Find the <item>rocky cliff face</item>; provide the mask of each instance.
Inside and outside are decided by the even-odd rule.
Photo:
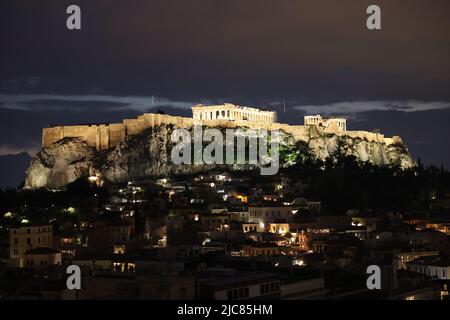
[[[364,138],[356,138],[344,135],[328,134],[322,134],[318,132],[314,132],[309,138],[307,142],[311,151],[317,159],[324,160],[339,153],[348,156],[353,155],[363,162],[369,161],[371,163],[383,166],[398,166],[404,169],[413,167],[415,164],[411,157],[405,144],[398,137],[397,141],[387,143],[385,139],[380,139],[380,141],[371,141]]]
[[[158,127],[148,129],[141,133],[131,137],[113,149],[105,153],[104,157],[97,160],[97,165],[95,169],[102,177],[108,181],[116,183],[120,183],[132,180],[141,179],[146,177],[163,176],[174,174],[187,174],[209,170],[212,166],[200,165],[174,165],[171,160],[171,151],[175,143],[171,143],[171,135],[174,129],[173,125],[163,125]]]
[[[58,188],[77,179],[78,177],[87,176],[91,173],[92,163],[97,154],[96,150],[85,143],[82,139],[76,138],[65,138],[39,152],[32,161],[27,173],[25,184],[25,188],[29,188],[33,189],[45,187],[50,189],[54,188]]]
[[[148,177],[165,176],[172,174],[187,174],[209,170],[215,167],[204,165],[174,165],[170,157],[172,148],[175,144],[170,139],[172,131],[176,128],[172,125],[162,125],[157,127],[147,129],[141,133],[128,138],[116,147],[105,151],[98,151],[79,138],[65,138],[40,151],[32,161],[27,173],[25,188],[59,188],[79,178],[94,175],[99,175],[106,181],[114,183],[121,183]],[[326,134],[326,135],[315,132],[309,136],[307,143],[311,153],[315,158],[323,160],[338,153],[355,156],[362,161],[368,161],[381,165],[398,165],[404,168],[412,167],[414,164],[404,144],[400,141],[395,144],[387,144],[382,141],[376,142],[366,140],[362,138],[352,138],[344,135]],[[289,135],[284,132],[281,143],[290,147],[294,146],[295,140]],[[229,170],[244,169],[249,167],[233,165]],[[282,164],[289,165],[281,159]],[[221,169],[227,167],[223,165]]]

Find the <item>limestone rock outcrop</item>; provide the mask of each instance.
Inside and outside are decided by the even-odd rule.
[[[98,150],[94,147],[87,144],[82,138],[68,137],[62,139],[41,150],[32,161],[27,173],[25,188],[33,189],[44,188],[50,189],[62,187],[78,178],[94,175],[98,175],[105,181],[113,183],[122,183],[133,180],[165,176],[172,174],[187,174],[210,170],[214,166],[202,165],[174,165],[170,159],[171,151],[175,144],[170,139],[172,131],[177,127],[171,124],[163,124],[158,126],[149,128],[135,135],[128,137],[118,145],[107,150]],[[369,161],[374,164],[390,166],[395,165],[404,168],[413,167],[414,163],[404,143],[398,138],[367,139],[363,136],[352,136],[344,134],[335,134],[311,127],[307,133],[297,136],[284,132],[283,143],[294,145],[296,141],[304,141],[309,147],[311,153],[316,159],[324,160],[337,154],[353,155],[362,161]],[[239,170],[246,166],[228,166],[222,165],[220,169]]]
[[[324,160],[329,157],[332,157],[338,153],[349,156],[351,155],[357,157],[358,160],[364,162],[368,161],[374,164],[382,166],[397,166],[403,169],[412,168],[415,164],[405,144],[399,137],[391,138],[368,139],[363,136],[357,137],[347,135],[344,133],[340,135],[326,132],[317,128],[311,127],[309,137],[305,139],[311,151],[317,159]]]
[[[97,153],[95,148],[88,146],[85,141],[79,138],[65,138],[40,151],[33,159],[27,172],[25,183],[25,188],[35,189],[45,187],[51,189],[58,188],[83,176],[89,176],[92,165],[92,161],[95,157]]]

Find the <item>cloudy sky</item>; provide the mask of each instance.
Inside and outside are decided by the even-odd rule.
[[[415,158],[420,157],[429,164],[450,166],[450,151],[448,139],[450,135],[450,0],[339,0],[129,0],[69,0],[1,0],[0,5],[0,156],[27,152],[33,155],[40,147],[41,129],[48,125],[119,121],[126,117],[134,117],[143,112],[160,109],[172,114],[189,115],[192,104],[229,102],[276,109],[282,122],[302,123],[304,114],[344,115],[348,118],[348,129],[380,129],[387,135],[401,135]],[[382,12],[382,31],[369,31],[366,27],[366,7],[371,4],[380,5]],[[66,8],[71,4],[80,5],[82,13],[82,31],[69,31],[66,27]],[[0,180],[7,180],[7,169]]]

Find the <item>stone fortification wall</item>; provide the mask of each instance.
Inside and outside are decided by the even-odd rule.
[[[146,113],[140,116],[136,119],[125,119],[122,123],[108,124],[98,124],[50,127],[43,129],[42,140],[42,147],[47,147],[60,140],[67,137],[79,137],[86,141],[88,145],[94,147],[98,150],[106,150],[116,146],[122,142],[127,136],[131,136],[139,133],[148,128],[158,126],[162,124],[172,124],[177,127],[182,128],[187,128],[191,127],[195,124],[201,124],[212,127],[218,126],[227,128],[242,127],[248,127],[252,129],[282,130],[290,134],[297,140],[308,141],[311,134],[316,135],[320,135],[333,134],[341,136],[348,136],[352,138],[358,138],[373,142],[383,142],[388,145],[401,142],[400,137],[385,138],[383,134],[369,132],[367,131],[347,131],[337,130],[330,128],[315,126],[292,125],[277,123],[267,123],[239,120],[232,121],[228,120],[195,120],[191,118],[161,114]]]

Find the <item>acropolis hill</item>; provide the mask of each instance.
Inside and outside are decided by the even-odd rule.
[[[359,161],[385,166],[398,166],[402,168],[413,167],[414,163],[404,143],[398,136],[388,137],[376,132],[347,130],[346,118],[331,118],[325,119],[318,115],[304,116],[304,125],[291,125],[278,123],[276,112],[238,106],[231,104],[209,106],[197,105],[192,107],[192,118],[162,114],[145,113],[136,119],[126,119],[121,123],[66,126],[56,126],[43,129],[42,144],[43,148],[32,161],[27,173],[25,188],[59,188],[81,177],[97,176],[112,183],[123,183],[129,181],[178,174],[188,174],[216,169],[217,165],[175,165],[169,157],[174,144],[171,139],[171,135],[176,128],[192,129],[196,125],[221,128],[244,128],[272,130],[278,130],[283,133],[282,144],[294,154],[300,150],[298,144],[307,145],[311,155],[318,160],[323,160],[341,155],[355,156]],[[243,170],[252,169],[247,166],[238,166],[232,165],[220,170]],[[284,165],[291,165],[288,160]]]
[[[309,126],[315,126],[325,134],[344,135],[353,138],[358,138],[376,142],[382,142],[388,145],[395,143],[401,143],[400,137],[396,136],[387,139],[383,134],[364,131],[346,131],[346,119],[338,118],[322,119],[321,115],[313,116],[305,116],[304,125],[289,125],[276,122],[277,118],[276,111],[263,111],[255,108],[243,107],[230,104],[208,106],[198,105],[192,107],[193,114],[192,118],[162,114],[146,113],[135,119],[125,119],[122,123],[61,126],[43,128],[42,143],[43,148],[49,147],[54,143],[66,137],[80,137],[90,146],[94,147],[98,150],[107,150],[120,144],[127,137],[135,135],[150,127],[171,124],[179,128],[189,128],[196,124],[203,124],[210,127],[225,127],[229,128],[240,127],[248,127],[254,129],[282,130],[290,134],[297,140],[307,141],[310,134]]]

